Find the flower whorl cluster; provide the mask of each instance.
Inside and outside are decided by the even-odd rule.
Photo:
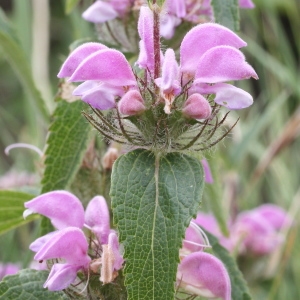
[[[262,256],[270,254],[276,250],[282,243],[284,239],[280,232],[284,228],[290,227],[292,225],[292,221],[289,215],[279,206],[272,204],[263,204],[251,210],[239,213],[234,221],[230,221],[228,225],[230,232],[230,236],[226,237],[220,232],[217,221],[213,215],[202,213],[198,213],[195,222],[206,230],[213,234],[218,238],[221,245],[229,251],[233,253],[237,252],[238,255],[245,256]]]
[[[104,283],[111,282],[117,274],[117,271],[121,269],[124,262],[119,250],[119,244],[116,232],[110,228],[110,224],[109,211],[105,199],[101,196],[94,197],[89,203],[85,211],[79,199],[72,194],[66,191],[53,191],[39,196],[24,204],[27,209],[23,214],[24,218],[33,213],[38,213],[49,218],[52,224],[57,230],[49,233],[39,238],[32,243],[29,248],[36,253],[34,259],[40,262],[47,260],[57,260],[52,266],[48,278],[44,284],[44,287],[52,291],[62,290],[66,288],[75,281],[78,272],[80,271],[88,277],[91,272],[98,274],[101,265],[100,280]],[[90,239],[90,245],[83,231],[83,227],[88,228],[94,235],[96,239]]]
[[[166,0],[162,8],[160,31],[163,38],[170,39],[174,36],[176,27],[185,21],[195,24],[214,21],[214,16],[213,9],[211,5],[211,0]],[[147,4],[147,0],[125,0],[121,1],[117,0],[96,0],[81,16],[86,20],[97,24],[106,22],[117,18],[121,19],[125,19],[131,11],[139,10],[142,6]],[[254,3],[250,0],[239,0],[238,3],[240,8],[250,9],[254,8]]]
[[[228,132],[220,136],[213,138],[216,131],[223,123],[225,118],[219,120],[218,115],[221,106],[231,109],[242,109],[252,104],[253,100],[250,94],[225,82],[258,77],[253,68],[248,64],[239,48],[246,46],[245,42],[234,33],[221,25],[210,23],[198,25],[188,32],[181,43],[180,52],[180,65],[177,62],[174,50],[169,48],[163,54],[160,48],[159,21],[159,13],[151,11],[149,7],[141,7],[138,26],[140,53],[134,70],[130,65],[122,53],[99,43],[91,43],[83,44],[72,52],[63,65],[58,75],[61,78],[68,77],[70,82],[85,81],[75,89],[73,94],[80,97],[92,107],[94,114],[85,113],[86,117],[102,135],[110,140],[137,147],[160,149],[166,151],[178,151],[187,149],[200,150],[207,149],[223,138]],[[110,110],[106,115],[101,110]]]

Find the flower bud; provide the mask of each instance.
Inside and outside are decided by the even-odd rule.
[[[105,154],[104,155],[101,162],[102,162],[102,164],[103,168],[107,170],[111,170],[114,162],[119,157],[119,153],[118,149],[117,149],[113,147],[109,147],[109,148]]]
[[[201,94],[195,93],[188,97],[188,98],[182,110],[184,114],[188,117],[196,119],[207,119],[210,117],[211,113],[211,107],[208,101]]]
[[[118,104],[118,108],[120,113],[126,115],[135,115],[141,113],[146,109],[144,103],[144,101],[141,95],[138,91],[134,90],[130,90],[122,97]]]

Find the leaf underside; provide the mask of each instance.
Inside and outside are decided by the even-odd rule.
[[[196,214],[200,204],[204,184],[202,167],[197,159],[178,153],[170,153],[160,157],[149,151],[139,149],[122,156],[116,161],[113,168],[111,193],[114,221],[117,225],[120,236],[120,242],[124,244],[125,252],[124,257],[126,261],[124,272],[126,285],[128,293],[128,299],[148,299],[163,300],[174,299],[175,285],[177,266],[179,262],[179,252],[186,229],[190,221]]]

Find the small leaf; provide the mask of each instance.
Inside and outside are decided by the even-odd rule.
[[[88,144],[91,128],[89,124],[81,114],[81,113],[85,106],[84,102],[78,101],[70,103],[60,99],[53,116],[53,121],[49,129],[50,134],[47,140],[47,148],[45,153],[46,157],[45,162],[45,169],[42,181],[42,194],[50,191],[68,188],[79,169]]]
[[[232,300],[251,300],[252,298],[250,294],[246,283],[241,272],[239,270],[235,260],[224,247],[223,247],[218,243],[218,239],[207,231],[202,228],[205,232],[209,240],[212,247],[213,252],[225,265],[230,277],[231,282],[232,294]]]
[[[20,81],[25,91],[36,106],[43,117],[47,119],[49,118],[49,113],[42,98],[40,93],[37,89],[34,82],[28,61],[25,54],[20,45],[16,40],[16,35],[13,29],[8,22],[2,10],[0,8],[0,50],[4,55],[9,63],[14,70]]]
[[[66,14],[70,14],[75,7],[79,2],[81,0],[66,0],[65,3],[65,12]]]
[[[137,299],[174,300],[174,290],[177,268],[179,261],[179,252],[186,229],[192,217],[195,217],[200,204],[203,188],[203,168],[197,159],[178,153],[170,153],[163,156],[157,156],[152,152],[139,149],[122,156],[116,161],[113,167],[111,192],[114,220],[117,225],[120,236],[120,242],[124,244],[125,252],[124,257],[126,261],[124,272],[128,295],[128,299]]]
[[[23,211],[25,210],[24,206],[24,202],[29,201],[36,196],[29,194],[21,192],[1,190],[0,193],[0,208],[1,206],[0,215],[0,234],[19,226],[23,225],[33,220],[34,219],[29,217],[25,220],[23,217]],[[38,215],[34,215],[34,218],[38,218]]]
[[[225,26],[234,31],[239,31],[239,11],[238,0],[212,0],[211,2],[212,8],[213,6],[214,15],[216,23],[218,23]]]
[[[24,269],[14,275],[4,277],[4,278],[0,283],[0,300],[42,300],[66,300],[69,298],[62,292],[57,292],[49,291],[43,288],[43,285],[47,278],[50,272],[44,271],[38,271],[30,269]]]

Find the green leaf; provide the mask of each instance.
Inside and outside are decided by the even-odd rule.
[[[45,153],[46,157],[45,162],[45,169],[42,181],[42,193],[44,193],[55,190],[67,189],[70,186],[78,171],[82,162],[88,143],[90,137],[91,127],[89,124],[81,114],[81,113],[85,106],[84,102],[80,101],[76,101],[71,103],[60,99],[53,116],[53,121],[49,129],[49,136],[47,140],[47,149]],[[47,218],[43,218],[41,225],[41,235],[45,234],[52,230],[52,226]]]
[[[70,14],[72,11],[76,6],[79,2],[81,0],[66,0],[65,3],[65,12],[66,14]]]
[[[47,119],[49,118],[49,113],[42,98],[40,93],[37,89],[35,85],[27,58],[19,43],[16,40],[16,35],[13,29],[6,19],[6,18],[2,10],[0,10],[0,50],[4,55],[11,66],[14,70],[22,85],[25,91],[36,106],[43,117]]]
[[[45,153],[46,157],[45,162],[45,169],[42,181],[42,193],[48,192],[50,191],[68,188],[80,167],[86,150],[90,136],[91,127],[89,124],[81,114],[82,110],[85,108],[85,104],[81,101],[77,101],[70,103],[60,99],[53,116],[53,121],[49,129],[50,134],[47,140],[47,149]]]
[[[62,292],[57,292],[49,291],[43,288],[43,285],[47,278],[50,272],[44,271],[38,271],[30,269],[24,269],[14,275],[10,276],[6,276],[0,283],[0,300],[42,300],[66,300],[69,298]]]
[[[195,217],[200,204],[204,183],[202,166],[197,159],[178,153],[171,153],[161,156],[156,155],[149,151],[139,149],[122,156],[113,164],[111,194],[114,220],[118,227],[120,238],[120,242],[124,244],[126,265],[124,271],[125,278],[128,294],[128,299],[141,299],[169,300],[174,299],[174,285],[179,257],[179,252],[186,229],[192,217]]]
[[[225,265],[230,277],[231,282],[232,294],[232,300],[251,300],[252,298],[250,294],[246,283],[241,272],[239,270],[235,260],[224,247],[223,247],[218,243],[218,239],[214,236],[202,228],[205,232],[209,240],[212,247],[213,252]]]
[[[212,8],[213,6],[214,15],[216,23],[218,23],[225,26],[234,31],[239,31],[239,11],[238,0],[212,0],[211,2]]]
[[[25,210],[24,206],[24,202],[29,201],[36,196],[29,194],[21,192],[1,190],[0,193],[0,235],[7,231],[19,226],[23,225],[33,220],[32,217],[25,220],[23,217],[23,211]],[[34,218],[38,218],[38,215],[34,215]]]

